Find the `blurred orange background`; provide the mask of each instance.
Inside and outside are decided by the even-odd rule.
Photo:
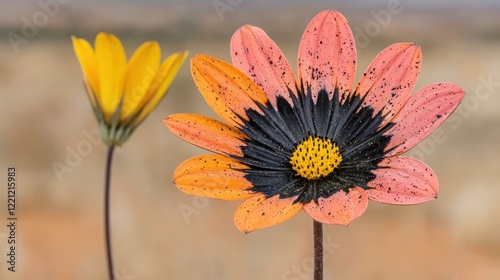
[[[82,37],[92,42],[99,31],[114,33],[122,40],[129,56],[145,40],[157,40],[161,45],[164,59],[170,53],[187,49],[191,55],[202,53],[230,61],[229,44],[233,32],[244,23],[262,27],[279,45],[294,68],[300,36],[311,18],[324,9],[337,9],[348,19],[358,44],[358,77],[381,49],[395,42],[413,41],[422,46],[423,66],[415,90],[433,82],[447,81],[459,84],[468,93],[454,115],[433,134],[408,154],[424,161],[434,169],[440,181],[440,199],[408,208],[370,202],[366,213],[347,227],[325,225],[325,279],[500,279],[500,42],[500,6],[494,1],[443,1],[438,3],[396,0],[334,4],[327,1],[310,2],[280,0],[276,2],[232,0],[198,1],[95,1],[43,0],[3,2],[0,14],[0,202],[0,279],[60,280],[75,279],[106,279],[103,220],[103,194],[105,146],[95,139],[97,124],[83,88],[80,67],[72,49],[70,35]],[[240,202],[227,202],[195,197],[183,193],[172,185],[172,175],[176,166],[187,158],[205,152],[178,139],[168,132],[160,120],[172,113],[191,112],[215,117],[198,92],[190,76],[189,63],[184,64],[166,97],[126,144],[116,150],[112,175],[112,222],[113,250],[118,280],[175,279],[312,279],[312,221],[304,212],[283,224],[244,235],[233,226],[233,213]],[[17,168],[16,272],[8,272],[7,215],[7,169],[10,165]],[[70,171],[62,173],[54,171],[54,164],[66,165]]]

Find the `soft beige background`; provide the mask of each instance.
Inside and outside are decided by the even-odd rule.
[[[75,279],[106,279],[102,222],[104,146],[85,135],[95,133],[96,123],[82,85],[80,68],[72,50],[70,35],[74,34],[92,41],[98,31],[112,32],[121,38],[129,54],[145,40],[159,40],[165,58],[167,53],[188,49],[191,55],[203,53],[229,60],[229,43],[231,35],[241,25],[247,23],[263,27],[281,47],[294,68],[299,40],[309,20],[321,10],[332,8],[340,10],[349,20],[362,47],[359,51],[358,77],[377,53],[390,44],[402,41],[415,41],[423,47],[423,65],[417,88],[436,81],[457,82],[468,94],[451,120],[409,154],[427,162],[439,176],[441,190],[439,200],[417,206],[403,207],[370,203],[367,212],[348,227],[326,226],[326,279],[500,279],[500,70],[500,7],[493,5],[459,5],[452,1],[442,2],[437,7],[403,1],[388,21],[376,25],[376,15],[387,9],[388,2],[382,1],[369,5],[303,4],[299,1],[268,5],[253,4],[249,1],[149,1],[142,5],[132,1],[125,6],[118,1],[102,3],[60,0],[59,8],[16,53],[6,36],[10,32],[22,35],[23,16],[29,20],[44,10],[35,1],[3,2],[0,17],[0,279],[60,280]],[[187,62],[181,69],[168,95],[125,145],[115,152],[112,180],[112,227],[115,264],[119,279],[311,279],[311,219],[304,213],[281,225],[244,235],[233,226],[232,216],[239,202],[226,202],[192,197],[181,192],[171,184],[174,168],[185,159],[204,152],[172,136],[160,121],[166,116],[178,112],[192,112],[214,116],[194,86]],[[11,164],[17,167],[17,273],[6,271],[6,170]],[[71,172],[64,173],[60,181],[51,166],[56,162],[70,166]],[[233,3],[220,18],[212,3]],[[370,27],[372,36],[363,39],[358,34]],[[79,160],[67,155],[79,150],[84,152]],[[182,215],[181,209],[189,211],[190,215]]]

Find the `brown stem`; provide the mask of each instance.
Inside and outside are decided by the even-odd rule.
[[[323,230],[322,223],[318,222],[315,220],[313,220],[313,228],[314,250],[314,280],[322,280],[323,278]]]
[[[110,189],[111,173],[112,159],[114,148],[114,146],[109,146],[108,148],[107,155],[105,177],[105,185],[104,208],[105,230],[105,236],[106,248],[108,271],[110,280],[114,280],[114,270],[113,265],[111,245],[110,222]]]

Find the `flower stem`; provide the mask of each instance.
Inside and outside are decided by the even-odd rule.
[[[323,278],[323,230],[322,223],[315,220],[313,220],[313,228],[314,250],[314,280],[322,280]]]
[[[113,265],[111,245],[110,222],[110,192],[111,170],[113,153],[114,149],[113,145],[109,146],[108,147],[106,164],[105,179],[105,186],[104,207],[105,229],[105,236],[106,248],[108,271],[110,280],[114,280],[114,270]]]

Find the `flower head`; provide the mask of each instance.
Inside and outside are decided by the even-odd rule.
[[[187,55],[187,52],[171,54],[160,66],[161,51],[158,43],[153,41],[143,43],[135,52],[128,62],[122,44],[113,34],[99,33],[95,39],[95,49],[84,39],[72,37],[74,49],[81,66],[84,77],[85,86],[92,106],[99,123],[99,127],[101,138],[106,145],[120,145],[125,142],[134,130],[156,106],[166,93]]]
[[[438,182],[431,168],[421,161],[400,155],[413,147],[436,128],[452,113],[465,94],[458,86],[448,83],[435,83],[411,94],[420,69],[421,49],[413,43],[400,43],[389,46],[374,59],[355,88],[356,50],[352,33],[345,18],[337,11],[324,11],[316,16],[307,27],[300,42],[298,58],[298,80],[294,75],[288,62],[276,44],[259,28],[247,25],[240,28],[232,37],[231,50],[233,65],[205,55],[195,56],[191,62],[191,71],[198,88],[209,105],[225,122],[193,114],[178,114],[167,117],[164,122],[171,131],[182,139],[218,154],[197,156],[182,163],[174,173],[174,183],[183,191],[191,194],[227,200],[246,199],[236,211],[234,224],[244,233],[280,223],[294,216],[302,209],[314,219],[323,223],[347,225],[366,211],[368,199],[391,204],[416,204],[437,198]]]

